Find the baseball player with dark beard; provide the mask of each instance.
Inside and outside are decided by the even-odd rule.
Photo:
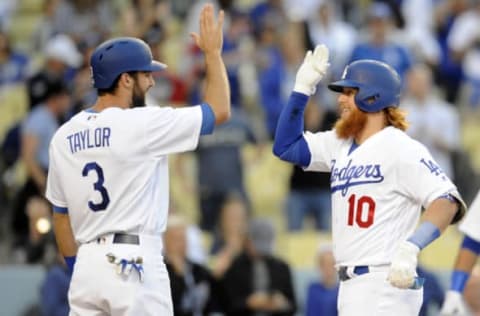
[[[332,131],[313,133],[303,131],[305,104],[328,69],[328,48],[319,44],[313,53],[309,51],[297,73],[294,88],[287,105],[283,110],[278,124],[273,148],[274,154],[283,160],[300,165],[307,171],[331,172],[332,214],[332,237],[333,249],[340,281],[338,304],[339,315],[344,316],[396,316],[417,315],[421,307],[423,294],[422,281],[416,274],[417,259],[420,251],[438,237],[450,223],[455,223],[463,217],[465,205],[455,186],[439,168],[425,147],[404,133],[407,126],[404,114],[398,109],[401,89],[400,77],[393,68],[382,62],[371,60],[360,60],[353,62],[346,67],[341,79],[328,85],[331,90],[340,93],[337,99],[341,114]]]
[[[480,254],[480,191],[479,191],[468,211],[466,216],[459,226],[460,231],[465,235],[458,253],[454,269],[451,278],[450,288],[446,296],[441,312],[441,316],[464,316],[468,315],[462,295],[467,282],[477,259]]]
[[[224,63],[221,56],[223,38],[222,29],[224,15],[221,11],[216,22],[213,6],[206,3],[201,12],[199,34],[191,34],[205,56],[206,72],[206,85],[203,104],[179,109],[168,107],[144,107],[145,94],[154,84],[152,72],[161,70],[167,66],[153,60],[148,44],[136,38],[116,38],[103,43],[96,48],[91,57],[93,81],[99,97],[93,107],[79,113],[61,127],[54,136],[50,146],[50,163],[46,196],[54,206],[54,229],[58,246],[73,274],[69,290],[70,315],[173,315],[169,278],[162,256],[162,234],[166,229],[169,195],[167,155],[195,149],[200,135],[212,133],[215,124],[225,122],[230,116],[230,92]]]

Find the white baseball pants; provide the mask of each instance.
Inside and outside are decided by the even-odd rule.
[[[109,315],[114,316],[163,315],[168,316],[173,314],[173,310],[168,273],[164,264],[162,253],[162,238],[158,236],[139,235],[140,245],[112,243],[113,235],[108,235],[98,240],[80,246],[78,251],[69,291],[70,316],[99,316]],[[139,274],[133,269],[128,276],[117,274],[117,266],[107,261],[107,253],[112,253],[118,258],[124,258],[128,260],[139,256],[143,257],[143,267],[144,271],[143,282],[139,281]]]

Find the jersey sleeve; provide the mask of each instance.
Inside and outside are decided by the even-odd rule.
[[[339,145],[339,141],[335,134],[335,133],[332,129],[331,131],[312,133],[308,131],[304,133],[304,138],[306,141],[311,154],[310,164],[303,170],[310,171],[330,172],[332,160],[334,156],[334,153]]]
[[[145,124],[146,144],[148,150],[154,157],[188,151],[195,149],[198,143],[203,118],[201,106],[192,106],[178,109],[170,108],[153,108],[148,110]]]
[[[480,242],[480,190],[476,196],[464,218],[459,227],[460,231],[476,241]]]
[[[453,195],[460,203],[462,208],[465,209],[465,205],[456,187],[452,182],[445,174],[431,156],[427,149],[423,146],[419,144],[416,146],[405,150],[404,154],[400,155],[400,158],[395,165],[396,173],[396,177],[400,190],[406,195],[412,198],[421,204],[425,209],[436,199],[444,195],[449,194]]]
[[[59,154],[58,153],[52,141],[49,150],[49,157],[50,161],[49,166],[47,177],[46,191],[45,196],[51,203],[57,207],[66,208],[68,207],[66,201],[65,195],[60,180],[61,168],[58,164],[58,158],[55,156]]]

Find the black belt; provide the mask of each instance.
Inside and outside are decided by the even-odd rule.
[[[338,276],[341,282],[342,281],[346,281],[352,278],[352,277],[348,275],[347,271],[348,267],[344,266],[341,266],[338,271]],[[369,267],[367,266],[355,266],[353,269],[353,273],[357,275],[361,275],[364,274],[369,273]]]
[[[140,244],[139,237],[138,235],[129,234],[123,233],[114,233],[112,243],[117,244],[129,244],[138,245]],[[101,243],[105,241],[104,237],[100,237],[96,239],[97,243]]]

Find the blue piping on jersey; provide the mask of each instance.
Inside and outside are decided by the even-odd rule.
[[[215,125],[215,119],[216,121],[215,115],[210,105],[206,103],[203,103],[199,106],[201,106],[202,114],[202,123],[200,133],[200,135],[208,135],[213,133]]]
[[[462,249],[466,249],[471,251],[474,253],[478,256],[480,253],[480,242],[473,239],[466,235],[465,234],[461,247]]]
[[[355,150],[359,147],[359,144],[356,143],[355,140],[353,140],[350,148],[348,154],[349,155]]]
[[[92,108],[94,107],[91,107],[84,110],[84,111],[88,113],[99,113]]]
[[[64,214],[68,214],[68,208],[64,207],[61,207],[53,205],[53,211],[56,213]]]

